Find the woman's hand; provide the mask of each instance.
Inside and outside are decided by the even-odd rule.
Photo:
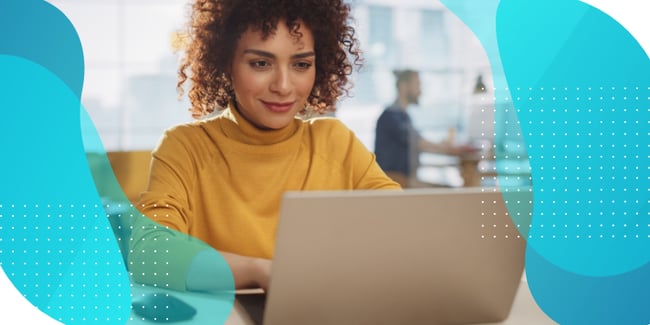
[[[270,280],[271,270],[272,263],[271,260],[259,258],[253,258],[251,262],[251,266],[254,282],[258,286],[264,290],[265,292],[268,291],[269,284]]]
[[[266,291],[269,285],[272,261],[268,259],[244,256],[236,254],[224,252],[220,252],[226,261],[230,268],[235,282],[235,289],[263,288]]]

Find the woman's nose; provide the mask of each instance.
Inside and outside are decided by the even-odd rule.
[[[277,93],[282,95],[287,94],[291,91],[291,83],[289,73],[286,69],[277,69],[274,73],[273,79],[270,86],[270,90]]]

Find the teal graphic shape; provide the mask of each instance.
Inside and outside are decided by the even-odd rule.
[[[504,1],[442,1],[472,29],[485,47],[495,74],[502,72],[504,79],[495,78],[495,97],[511,98],[516,109],[516,118],[508,117],[510,123],[519,125],[530,163],[534,195],[530,228],[522,233],[528,240],[526,266],[528,284],[538,305],[559,324],[650,324],[650,266],[648,257],[650,252],[649,165],[650,75],[648,58],[639,45],[620,25],[603,13],[580,1]],[[496,127],[497,138],[505,131]],[[505,158],[497,154],[497,165]]]
[[[80,40],[72,24],[57,8],[42,0],[2,0],[0,4],[0,42],[0,54],[11,55],[28,59],[45,67],[56,75],[81,99],[81,94],[84,75],[84,60]]]
[[[83,55],[78,35],[69,20],[56,8],[44,1],[26,0],[22,1],[4,1],[0,3],[0,68],[2,72],[0,110],[3,114],[0,124],[0,148],[2,152],[0,165],[0,263],[14,285],[34,305],[51,317],[66,324],[91,321],[97,323],[128,323],[135,320],[130,314],[130,285],[124,265],[129,252],[127,243],[131,235],[129,223],[133,217],[145,218],[129,203],[115,177],[91,118],[79,103],[84,75]],[[208,294],[215,298],[209,316],[202,315],[199,319],[209,319],[211,323],[223,323],[230,313],[234,300],[233,289]],[[220,276],[234,288],[228,267],[221,267],[227,274]],[[224,260],[214,261],[222,266],[226,264]],[[194,245],[206,245],[194,240]]]
[[[647,55],[630,34],[611,18],[598,10],[578,1],[558,1],[532,2],[501,1],[497,18],[497,31],[501,57],[528,151],[534,187],[535,206],[532,226],[529,234],[526,272],[532,293],[542,309],[561,324],[647,324],[650,320],[650,197],[649,143],[650,137],[650,62]]]
[[[587,324],[606,325],[615,324],[628,325],[649,324],[650,314],[648,307],[650,300],[650,288],[648,277],[650,273],[650,263],[643,266],[621,274],[609,276],[592,276],[573,273],[559,267],[543,256],[539,255],[534,249],[528,247],[526,261],[526,274],[529,287],[539,307],[548,315],[561,325]]]
[[[442,1],[471,28],[483,44],[495,75],[495,98],[511,98],[516,109],[516,117],[496,111],[495,118],[520,127],[516,135],[525,138],[525,151],[530,161],[534,194],[532,220],[528,229],[520,229],[528,242],[526,257],[526,276],[533,296],[543,311],[560,324],[650,324],[650,265],[648,261],[650,234],[648,145],[650,112],[650,76],[648,56],[622,27],[605,14],[579,1],[486,1]],[[495,141],[509,131],[497,124]],[[508,204],[510,212],[528,209]],[[497,166],[508,158],[497,153]]]
[[[0,146],[3,158],[0,162],[0,240],[0,261],[5,272],[16,288],[34,305],[54,319],[67,324],[93,321],[114,323],[127,320],[130,312],[130,284],[124,263],[89,170],[80,133],[80,104],[76,95],[55,75],[43,67],[25,59],[0,54],[0,87],[3,93],[0,100],[3,115],[0,119]]]
[[[650,183],[649,128],[650,106],[650,60],[636,40],[616,22],[600,11],[579,1],[501,1],[497,18],[497,33],[502,61],[528,151],[534,187],[535,207],[528,245],[558,266],[574,273],[595,276],[609,276],[631,271],[646,264],[650,260],[649,189]]]
[[[127,318],[129,311],[129,289],[128,276],[118,251],[103,208],[92,183],[87,182],[89,173],[79,138],[79,101],[83,80],[83,56],[78,36],[67,18],[51,5],[43,1],[3,1],[0,5],[0,25],[1,89],[0,110],[3,114],[0,124],[1,161],[0,218],[1,260],[4,271],[19,291],[33,304],[51,317],[65,323],[94,321],[119,323]]]

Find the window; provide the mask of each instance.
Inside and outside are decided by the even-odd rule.
[[[171,45],[173,34],[183,28],[189,13],[189,3],[185,0],[50,0],[52,4],[65,13],[79,33],[85,57],[85,77],[82,102],[95,124],[106,150],[130,150],[153,149],[164,130],[173,125],[191,120],[187,98],[177,99],[176,84],[179,54],[174,53]],[[392,71],[398,68],[413,68],[421,71],[422,93],[419,106],[412,109],[416,126],[432,137],[446,133],[447,128],[456,126],[470,101],[472,86],[477,74],[482,73],[486,81],[491,78],[487,59],[479,43],[469,29],[438,1],[404,0],[398,2],[386,0],[358,0],[353,3],[353,13],[366,63],[362,71],[353,75],[352,97],[341,100],[337,114],[357,135],[369,149],[373,149],[375,121],[383,108],[395,99],[395,87]]]
[[[106,150],[121,150],[152,149],[166,128],[190,120],[187,110],[189,104],[187,100],[177,101],[176,85],[177,57],[170,46],[173,33],[182,28],[185,21],[186,1],[104,0],[75,1],[71,0],[53,0],[49,2],[68,17],[78,32],[84,52],[85,66],[85,77],[82,98],[82,103],[93,121]]]

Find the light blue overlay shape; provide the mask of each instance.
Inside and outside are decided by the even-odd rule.
[[[26,59],[44,67],[66,84],[78,99],[81,95],[84,72],[83,55],[79,38],[73,26],[64,14],[47,2],[36,0],[16,1],[1,1],[0,8],[0,54]],[[130,205],[114,175],[100,139],[92,121],[84,108],[77,103],[78,115],[67,115],[60,118],[75,118],[71,121],[77,127],[70,129],[72,142],[76,145],[82,137],[87,163],[101,201],[97,200],[89,203],[58,207],[58,215],[62,217],[69,213],[74,213],[79,208],[95,208],[93,218],[112,232],[104,239],[108,242],[115,242],[116,236],[120,245],[116,247],[120,257],[117,263],[123,263],[128,253],[129,220],[137,215],[141,217],[138,211]],[[80,309],[71,308],[67,312],[58,300],[38,299],[37,306],[53,317],[66,323],[83,322],[87,321],[116,323],[133,319],[123,317],[123,310],[130,310],[130,300],[120,292],[117,296],[113,295],[115,307],[112,313],[113,318],[104,318],[106,311],[95,306],[84,306]],[[231,291],[209,294],[217,298],[211,309],[211,323],[224,321],[230,313],[234,297]],[[29,300],[34,304],[35,298],[50,298],[49,287],[45,289],[28,291],[33,298]],[[70,287],[79,286],[85,288],[89,286],[88,278],[70,278]],[[35,127],[34,134],[40,134],[42,125],[26,123],[23,130],[26,134],[32,132],[30,128]],[[20,233],[14,233],[14,227],[9,227],[8,237],[20,238]],[[38,94],[40,83],[29,84],[33,94]],[[75,199],[85,198],[89,194],[84,185],[77,188],[84,194]],[[114,262],[114,254],[108,254],[105,261],[108,265]],[[31,194],[25,194],[24,201],[29,203],[34,199]],[[23,277],[28,277],[44,273],[23,272]],[[7,122],[17,122],[13,116],[3,116]],[[87,169],[81,169],[82,181],[86,180]],[[87,261],[82,256],[81,260],[73,265],[86,265]],[[86,243],[86,237],[77,240],[70,237],[71,241]],[[28,293],[20,285],[16,286],[28,298]],[[78,180],[78,175],[68,174],[70,180]],[[225,274],[222,278],[232,280],[232,274]],[[92,284],[95,288],[104,282],[103,278],[97,283]],[[38,110],[30,109],[31,113],[38,116]],[[14,134],[16,139],[21,139],[20,134]],[[34,258],[35,263],[39,264],[38,256]],[[17,272],[11,272],[8,276],[13,277]],[[30,148],[31,144],[24,144],[24,148]],[[58,123],[52,120],[51,128]],[[34,227],[43,228],[36,222]],[[81,124],[81,135],[77,128]],[[58,272],[56,276],[61,276],[64,272]],[[16,205],[6,205],[13,209]],[[225,264],[222,258],[218,263]],[[22,197],[19,192],[15,197]],[[88,295],[81,294],[82,299]],[[89,250],[82,249],[84,254]],[[100,257],[92,256],[91,260]],[[44,288],[36,284],[36,288]],[[6,196],[0,196],[1,201]],[[125,273],[119,272],[120,277]],[[71,297],[80,295],[70,294]],[[82,232],[80,236],[87,235]]]
[[[24,58],[42,65],[64,81],[77,97],[81,98],[84,75],[84,61],[82,49],[79,37],[74,27],[65,15],[46,1],[38,0],[1,0],[0,5],[0,54],[11,55]]]
[[[497,33],[502,61],[527,147],[534,186],[534,216],[528,242],[539,254],[563,269],[579,274],[594,276],[609,276],[631,271],[650,262],[650,155],[650,124],[650,60],[636,40],[613,19],[596,9],[579,1],[523,1],[502,0],[497,17]]]
[[[43,67],[26,59],[0,54],[0,88],[3,94],[0,98],[2,117],[0,121],[0,148],[2,155],[0,162],[0,241],[2,267],[12,282],[32,304],[53,318],[67,324],[92,321],[110,323],[126,322],[130,311],[130,285],[125,266],[89,170],[80,133],[80,100],[58,77]]]
[[[560,324],[650,324],[650,264],[647,256],[649,237],[648,181],[649,89],[648,58],[630,35],[608,16],[578,1],[505,1],[449,0],[443,2],[473,30],[485,47],[494,71],[503,71],[505,79],[494,78],[496,91],[513,92],[505,95],[514,101],[519,121],[509,121],[521,126],[533,172],[534,212],[529,232],[521,232],[528,240],[526,266],[528,284],[535,299],[544,312]]]
[[[532,294],[541,308],[560,324],[650,324],[650,132],[650,62],[646,53],[628,32],[604,13],[579,1],[502,1],[497,16],[497,32],[502,60],[525,138],[533,177],[535,204],[533,222],[528,238],[526,272]]]

